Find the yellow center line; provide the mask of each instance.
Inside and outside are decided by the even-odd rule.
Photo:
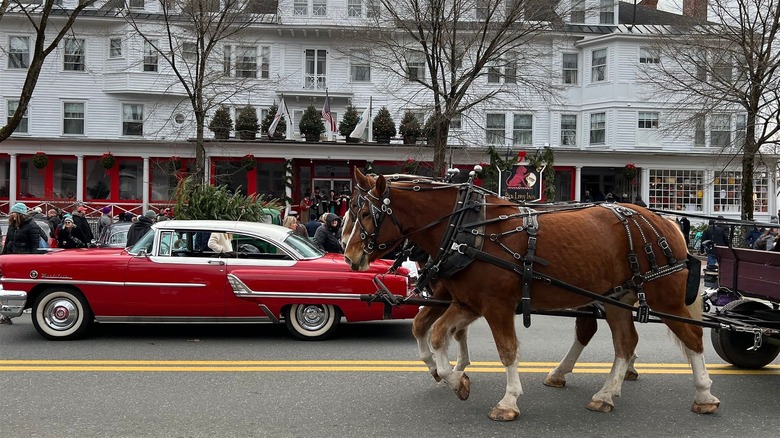
[[[180,360],[0,360],[0,371],[15,372],[416,372],[428,372],[427,368],[418,361],[386,360],[301,360],[297,361],[281,360],[240,360],[236,361]],[[770,365],[758,370],[742,370],[726,364],[711,364],[706,367],[711,375],[780,375],[780,365]],[[639,374],[691,374],[690,367],[685,363],[641,363],[636,365]],[[522,373],[547,373],[559,363],[555,362],[518,362],[518,371]],[[612,363],[590,363],[584,362],[575,367],[574,373],[587,374],[607,374],[611,367]],[[503,373],[505,368],[498,362],[473,362],[467,371],[473,373]]]

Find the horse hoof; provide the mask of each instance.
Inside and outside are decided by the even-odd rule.
[[[519,411],[514,409],[500,408],[496,405],[491,411],[489,415],[490,418],[495,421],[512,421],[516,419],[519,415]]]
[[[626,371],[624,378],[625,381],[634,381],[638,379],[638,374],[636,371],[632,371],[628,370],[630,371]]]
[[[455,392],[459,399],[464,401],[467,400],[470,394],[470,382],[469,377],[464,373],[460,380],[459,388]]]
[[[708,414],[715,413],[719,407],[719,403],[705,403],[701,404],[696,402],[695,401],[691,409],[694,413],[701,414]]]
[[[591,400],[586,407],[589,410],[597,412],[608,413],[612,412],[614,406],[603,401],[598,400]]]
[[[442,380],[440,376],[439,376],[437,371],[435,371],[431,373],[436,383],[440,382]]]
[[[565,378],[562,378],[552,377],[548,375],[544,380],[543,383],[545,386],[557,388],[561,388],[565,387],[566,383],[566,382]]]

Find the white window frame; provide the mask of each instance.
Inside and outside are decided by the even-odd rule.
[[[328,53],[326,49],[309,48],[304,50],[304,79],[304,88],[312,90],[326,90],[327,84]]]
[[[62,134],[67,135],[82,136],[86,134],[86,102],[82,101],[62,101]],[[80,122],[80,129],[77,129],[72,132],[68,132],[69,121],[75,123]],[[80,113],[78,108],[67,108],[70,106],[80,106]]]
[[[256,46],[236,46],[235,73],[235,78],[257,78],[258,68],[258,51]]]
[[[533,115],[529,113],[513,113],[512,138],[512,142],[514,146],[529,146],[533,145]]]
[[[599,24],[604,25],[611,25],[615,24],[615,17],[614,13],[615,5],[615,0],[600,0],[599,11]]]
[[[358,18],[362,17],[362,0],[347,0],[347,13],[348,17],[353,18]]]
[[[735,146],[740,147],[744,146],[740,142],[744,143],[746,137],[747,119],[747,114],[735,114],[735,127],[734,142]]]
[[[452,116],[450,120],[450,130],[462,130],[462,116],[461,114],[457,114]]]
[[[651,112],[639,111],[638,114],[638,121],[637,128],[643,130],[650,130],[659,128],[659,112]]]
[[[506,142],[506,114],[502,113],[487,113],[485,121],[486,144],[504,146]]]
[[[367,18],[376,18],[380,17],[381,13],[381,4],[379,0],[365,0],[365,10]]]
[[[230,45],[223,46],[222,69],[222,73],[224,77],[232,77],[232,46]]]
[[[259,61],[260,61],[259,68],[259,77],[263,79],[269,79],[270,77],[271,50],[270,46],[260,46]]]
[[[370,51],[366,50],[354,50],[350,59],[350,80],[353,82],[371,82],[371,74]]]
[[[118,59],[123,57],[123,42],[122,38],[109,38],[109,51],[108,55],[109,59]]]
[[[122,135],[132,137],[143,137],[144,123],[144,104],[128,103],[124,103],[122,106]],[[129,128],[137,127],[135,126],[140,124],[140,134],[134,133],[127,133],[134,131]],[[141,114],[136,110],[140,109],[140,113]]]
[[[571,5],[571,9],[569,14],[570,22],[573,23],[581,24],[585,23],[586,12],[585,5],[585,0],[572,0]]]
[[[724,147],[731,146],[731,114],[713,114],[710,119],[710,142],[712,147]]]
[[[578,85],[579,67],[579,55],[575,53],[562,53],[562,80],[563,84],[568,85]],[[574,62],[571,62],[572,58]],[[567,57],[569,59],[567,62]]]
[[[10,35],[8,41],[9,41],[8,50],[8,63],[7,65],[9,69],[25,69],[29,68],[30,60],[30,37],[26,36],[22,36]]]
[[[145,0],[127,0],[127,5],[129,9],[138,10],[138,9],[142,10],[145,9]]]
[[[197,43],[190,41],[183,41],[181,47],[181,53],[183,59],[191,62],[195,62],[197,58],[198,50]]]
[[[310,9],[308,0],[294,0],[293,5],[293,16],[310,16],[309,9]]]
[[[159,72],[159,56],[158,52],[155,48],[158,44],[158,40],[154,39],[144,40],[143,45],[143,63],[142,68],[144,72]]]
[[[694,116],[694,147],[702,147],[706,146],[706,119],[704,114],[698,114]]]
[[[602,145],[606,144],[606,113],[602,112],[597,113],[591,113],[590,116],[589,145]]]
[[[650,48],[646,47],[639,47],[639,64],[660,64],[660,56],[655,49]]]
[[[312,16],[318,17],[323,17],[327,16],[327,0],[312,0]]]
[[[560,127],[561,137],[560,141],[562,146],[577,146],[577,118],[578,118],[576,114],[561,114],[560,123]],[[571,122],[573,118],[573,127]]]
[[[25,111],[14,133],[29,133],[29,126],[28,111]],[[19,99],[8,99],[6,102],[7,119],[7,123],[9,122],[18,107],[19,103]],[[28,109],[29,111],[29,104]]]
[[[594,83],[607,81],[607,62],[608,52],[606,48],[591,50],[591,82]]]
[[[406,77],[408,82],[424,81],[426,76],[426,72],[425,57],[423,53],[412,50],[408,50],[405,58],[406,66]]]

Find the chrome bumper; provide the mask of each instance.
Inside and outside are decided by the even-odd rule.
[[[23,291],[4,290],[0,285],[0,315],[1,315],[11,318],[21,316],[25,307],[27,298],[27,293]]]

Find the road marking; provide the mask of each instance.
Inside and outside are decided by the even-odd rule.
[[[301,360],[296,361],[278,360],[195,361],[181,360],[0,360],[0,371],[13,372],[428,372],[427,368],[418,361],[384,360]],[[710,364],[706,366],[711,375],[780,375],[780,365],[770,365],[758,370],[739,369],[727,364]],[[690,374],[690,366],[685,363],[643,363],[635,365],[640,374]],[[518,362],[520,373],[547,373],[559,363],[556,362]],[[583,374],[607,374],[611,367],[612,363],[580,363],[574,368],[574,373]],[[503,373],[505,368],[498,362],[473,362],[467,370],[473,373]]]

